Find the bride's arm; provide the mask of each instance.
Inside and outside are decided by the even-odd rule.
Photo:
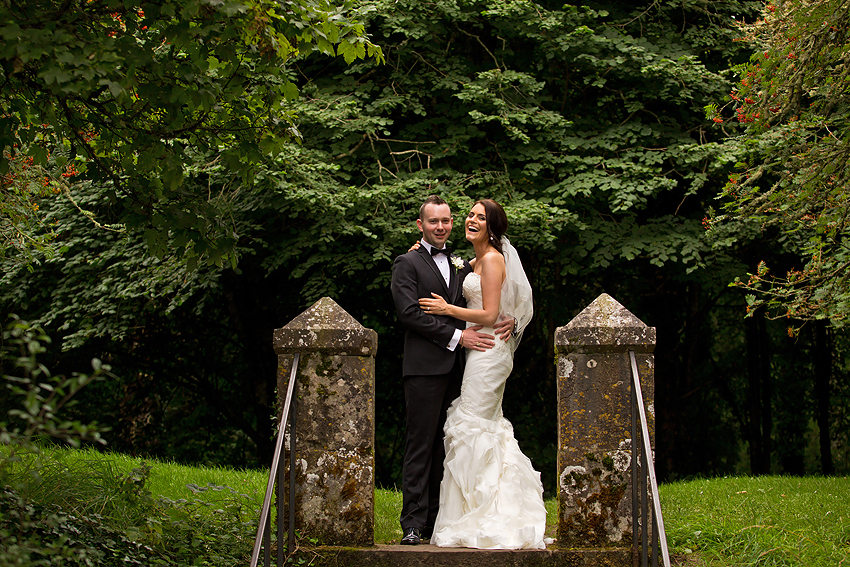
[[[468,309],[449,304],[440,296],[432,293],[433,298],[423,298],[419,300],[420,306],[428,312],[437,315],[447,315],[465,321],[491,328],[497,322],[500,309],[501,285],[505,275],[505,265],[503,256],[497,253],[485,255],[481,260],[482,266],[481,277],[482,299],[483,309]]]

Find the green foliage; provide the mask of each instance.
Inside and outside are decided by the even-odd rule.
[[[72,516],[55,507],[29,502],[11,489],[5,487],[0,490],[0,537],[5,542],[0,551],[0,560],[5,566],[28,567],[57,565],[76,566],[87,566],[119,561],[126,565],[148,565],[151,553],[145,547],[134,542],[119,531],[108,528],[93,518]]]
[[[119,559],[128,564],[144,565],[147,556],[143,548],[115,529],[100,530],[91,516],[69,514],[54,502],[68,495],[67,487],[73,487],[72,500],[77,500],[87,485],[102,477],[67,471],[49,455],[42,453],[38,443],[48,439],[57,439],[77,447],[81,440],[104,443],[100,435],[103,430],[95,423],[85,424],[60,418],[57,414],[73,404],[72,397],[92,381],[109,374],[110,368],[96,359],[92,361],[93,375],[74,373],[72,377],[54,376],[39,359],[50,339],[42,329],[12,315],[12,320],[3,331],[0,352],[0,365],[5,391],[0,398],[9,404],[9,421],[0,421],[0,537],[4,542],[0,554],[3,565],[23,566],[48,565],[91,565],[103,561]],[[107,498],[108,493],[100,489],[87,497],[88,514],[115,508],[115,501]],[[41,494],[35,503],[20,492]],[[21,375],[5,374],[7,370]],[[128,494],[135,492],[132,484]],[[17,401],[23,409],[15,407]]]
[[[48,368],[37,359],[46,351],[44,344],[51,341],[42,329],[12,315],[12,320],[3,331],[0,347],[0,366],[5,393],[0,394],[0,399],[8,403],[8,421],[0,421],[0,445],[5,449],[0,456],[0,481],[4,477],[8,466],[19,458],[19,454],[38,450],[35,443],[46,438],[60,440],[78,447],[81,440],[102,443],[106,442],[100,436],[102,429],[94,422],[87,424],[58,417],[59,412],[74,403],[72,399],[81,389],[95,380],[109,375],[110,367],[95,359],[91,361],[93,371],[90,375],[75,373],[70,376],[52,376]],[[5,374],[9,371],[20,375]]]
[[[50,185],[43,182],[47,177],[44,167],[35,165],[33,156],[19,156],[19,159],[11,159],[8,165],[9,171],[3,175],[0,181],[0,239],[4,244],[0,249],[0,257],[10,256],[25,264],[31,264],[35,259],[35,254],[50,256],[55,255],[55,248],[50,244],[56,234],[44,222],[42,216],[38,214],[40,199],[50,194]]]
[[[278,153],[285,142],[298,137],[289,103],[299,93],[285,64],[294,56],[314,50],[335,56],[335,47],[346,61],[368,57],[382,58],[381,49],[369,42],[352,3],[332,4],[326,0],[246,1],[169,0],[162,2],[104,0],[60,2],[41,0],[24,3],[2,3],[0,11],[0,173],[16,173],[9,166],[29,155],[37,166],[44,166],[55,153],[63,156],[59,166],[70,165],[81,177],[110,189],[106,200],[118,213],[118,221],[133,229],[143,230],[149,249],[160,257],[168,247],[220,266],[226,257],[235,264],[233,230],[214,205],[206,180],[206,170],[218,162],[235,174],[240,184],[251,185],[258,164]],[[26,208],[6,203],[0,211],[4,224],[21,225],[16,216]],[[25,179],[10,179],[14,187],[3,192],[26,194]],[[15,230],[4,228],[4,238]]]
[[[725,106],[734,108],[737,121],[746,125],[746,136],[728,142],[739,154],[739,172],[732,176],[723,191],[726,198],[725,212],[714,220],[718,235],[736,233],[742,224],[764,232],[776,230],[795,259],[790,263],[763,257],[756,272],[734,283],[752,293],[750,307],[764,306],[775,317],[785,317],[801,321],[824,319],[836,326],[844,326],[850,313],[850,257],[847,250],[849,195],[848,189],[850,150],[847,137],[850,75],[846,63],[850,48],[850,4],[841,0],[789,0],[765,5],[761,20],[742,26],[755,50],[750,62],[735,68],[740,77]],[[722,123],[721,111],[714,105],[706,110]]]
[[[51,354],[66,368],[95,355],[122,370],[119,376],[82,391],[78,418],[95,411],[114,428],[110,443],[117,449],[191,462],[264,465],[270,454],[276,361],[271,345],[272,333],[322,296],[331,296],[362,324],[379,332],[380,351],[377,360],[377,480],[384,487],[399,482],[404,407],[398,385],[403,344],[389,293],[390,262],[418,237],[414,221],[421,199],[435,191],[448,199],[458,219],[477,197],[494,197],[507,207],[510,231],[534,287],[536,316],[517,353],[504,407],[522,446],[542,473],[547,490],[555,488],[556,411],[552,335],[604,290],[659,332],[657,383],[659,467],[669,477],[747,470],[741,441],[751,423],[746,353],[764,348],[771,367],[789,368],[799,358],[799,372],[776,371],[774,391],[793,392],[809,383],[814,355],[807,342],[795,351],[781,325],[768,325],[765,348],[749,341],[741,316],[746,304],[743,294],[725,286],[762,252],[778,255],[796,244],[788,238],[777,245],[750,223],[707,239],[703,219],[740,155],[711,126],[702,109],[729,91],[725,69],[749,57],[731,17],[753,19],[758,2],[596,2],[582,8],[550,2],[399,2],[365,2],[361,20],[387,55],[387,63],[299,54],[287,66],[302,96],[286,106],[305,142],[281,144],[275,157],[256,162],[248,184],[239,169],[202,151],[191,155],[184,179],[200,189],[228,231],[238,264],[186,266],[178,254],[195,246],[176,237],[160,258],[149,258],[144,231],[103,231],[78,212],[81,208],[106,227],[126,222],[125,210],[111,204],[115,185],[77,175],[62,199],[46,195],[37,204],[55,245],[68,248],[61,258],[38,257],[31,270],[4,261],[0,270],[0,309],[24,313],[56,337]],[[775,408],[775,435],[789,436],[783,461],[800,461],[814,413],[811,396],[765,394]],[[46,167],[60,176],[62,152],[53,152]],[[152,222],[171,232],[171,216],[152,216]],[[457,233],[452,246],[464,256],[472,252]],[[817,470],[816,458],[806,455],[806,470]],[[790,425],[795,414],[806,423],[802,429]],[[722,123],[729,134],[745,125]]]
[[[414,184],[461,202],[484,194],[521,209],[534,202],[544,222],[526,224],[521,212],[514,226],[522,233],[518,243],[543,255],[556,274],[582,275],[643,257],[660,267],[672,263],[696,270],[707,250],[697,216],[699,194],[715,171],[719,146],[707,143],[699,109],[712,93],[721,93],[725,82],[696,58],[697,49],[663,35],[678,23],[629,13],[616,20],[609,11],[570,7],[555,11],[527,2],[436,3],[427,7],[412,3],[378,3],[371,34],[394,55],[380,68],[368,63],[322,72],[308,61],[298,66],[313,81],[304,87],[305,101],[297,105],[307,146],[323,153],[355,186],[365,184],[390,194]],[[720,38],[699,48],[720,49]],[[699,27],[697,21],[685,20],[684,28]],[[645,22],[651,29],[640,33]]]
[[[274,386],[265,379],[270,370],[256,370],[251,366],[267,364],[263,355],[236,352],[240,329],[254,329],[228,320],[232,302],[252,297],[228,287],[233,280],[208,267],[191,270],[173,254],[161,260],[149,257],[141,234],[104,232],[79,213],[70,201],[63,199],[43,202],[42,212],[57,228],[66,252],[60,256],[45,259],[33,271],[11,261],[4,265],[0,286],[5,305],[13,305],[52,330],[55,339],[48,354],[70,368],[85,361],[89,352],[121,369],[119,374],[83,392],[77,416],[82,419],[87,407],[99,407],[97,419],[112,426],[111,446],[118,450],[136,450],[200,462],[245,463],[257,459],[256,448],[269,438],[262,428],[263,416],[270,416],[269,410],[257,411],[256,404],[271,402],[240,395],[244,391],[261,392]],[[103,206],[104,192],[82,183],[76,191],[79,206],[109,220],[109,209]],[[173,429],[183,432],[180,442],[167,441],[160,432]],[[270,348],[270,340],[245,337],[246,342]],[[169,367],[168,378],[159,372]],[[199,437],[197,430],[210,432]]]
[[[126,474],[118,473],[111,457],[96,455],[74,460],[73,453],[49,452],[34,462],[34,457],[26,458],[16,466],[17,492],[6,486],[0,494],[0,532],[7,543],[0,552],[4,565],[81,565],[104,564],[153,565],[235,565],[241,563],[250,552],[258,502],[247,495],[228,487],[211,484],[204,487],[189,484],[193,498],[171,499],[151,493],[148,487],[153,468],[143,462]],[[38,467],[40,475],[29,474],[32,465]]]
[[[653,326],[661,321],[671,326],[669,344],[683,344],[683,314],[694,308],[688,296],[714,302],[724,283],[743,271],[737,257],[710,249],[701,220],[734,161],[708,128],[701,107],[725,92],[724,66],[741,59],[729,16],[755,12],[756,3],[723,2],[703,3],[596,3],[583,7],[540,2],[402,2],[378,2],[369,22],[370,37],[385,48],[387,63],[381,67],[367,61],[344,68],[311,59],[297,62],[305,81],[297,108],[305,140],[302,152],[335,167],[335,179],[369,199],[350,210],[367,216],[369,255],[352,252],[362,243],[338,239],[331,257],[322,249],[321,272],[309,282],[316,295],[332,295],[353,315],[386,313],[387,295],[363,298],[361,289],[387,289],[390,265],[361,279],[348,277],[358,262],[370,271],[375,257],[389,246],[397,255],[417,236],[412,223],[419,201],[429,193],[441,193],[460,218],[474,198],[491,197],[506,205],[512,240],[519,250],[535,291],[536,315],[517,355],[505,410],[516,426],[521,445],[543,472],[546,488],[553,486],[555,407],[551,402],[555,384],[550,347],[555,328],[566,323],[602,291],[609,292]],[[387,391],[398,383],[397,365],[378,377],[379,404],[395,419],[398,404]],[[399,357],[401,342],[390,333],[381,334],[382,356]],[[677,360],[669,367],[672,377],[702,365]],[[453,248],[470,255],[466,243],[457,236]],[[397,422],[379,423],[379,428],[397,432]],[[397,447],[398,434],[388,434],[387,446]],[[689,326],[698,334],[704,322],[693,322]],[[335,220],[320,218],[319,228]]]

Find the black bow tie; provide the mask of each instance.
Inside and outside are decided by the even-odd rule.
[[[432,256],[435,256],[442,253],[446,255],[447,257],[450,256],[450,252],[449,248],[437,249],[435,247],[431,247],[431,251],[430,252]]]

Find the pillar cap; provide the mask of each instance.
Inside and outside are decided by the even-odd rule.
[[[276,354],[284,354],[306,352],[324,352],[330,354],[337,354],[359,356],[374,356],[377,351],[377,334],[374,330],[365,328],[330,297],[323,297],[312,306],[293,319],[283,327],[273,331],[273,346]]]
[[[555,345],[560,352],[624,352],[628,350],[639,352],[653,352],[656,342],[656,328],[649,327],[608,294],[603,293],[565,326],[556,329],[555,338]]]

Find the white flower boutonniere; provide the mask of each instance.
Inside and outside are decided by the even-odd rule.
[[[451,262],[457,271],[459,271],[464,268],[464,263],[463,259],[457,256],[452,255],[450,259]]]

